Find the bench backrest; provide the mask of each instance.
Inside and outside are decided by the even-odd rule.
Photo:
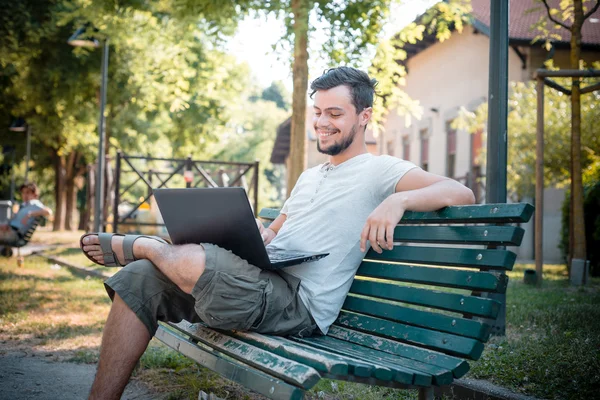
[[[370,249],[360,266],[336,323],[331,327],[329,335],[358,343],[380,337],[380,343],[371,343],[369,347],[393,346],[396,341],[438,351],[453,356],[477,360],[480,356],[491,331],[490,321],[494,322],[502,305],[497,301],[486,297],[488,293],[505,293],[509,279],[504,272],[512,269],[516,255],[503,246],[520,246],[525,230],[509,224],[527,222],[534,211],[530,204],[489,204],[480,205],[448,207],[435,212],[407,212],[394,232],[395,249],[379,254]],[[279,210],[266,209],[259,214],[263,219],[275,219]],[[360,332],[369,333],[361,336]]]
[[[40,223],[44,221],[44,217],[35,217],[33,222],[29,228],[25,233],[16,243],[14,247],[22,247],[26,245],[27,245],[34,233]]]

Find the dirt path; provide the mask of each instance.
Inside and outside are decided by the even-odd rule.
[[[2,347],[6,347],[0,353],[0,380],[2,388],[0,392],[0,399],[21,400],[30,399],[43,400],[78,400],[87,398],[96,370],[96,365],[56,361],[61,358],[51,353],[41,354],[24,349],[12,350],[6,348],[8,343],[4,342]],[[140,382],[132,380],[121,399],[141,400],[160,399],[161,395],[153,393],[147,386]]]

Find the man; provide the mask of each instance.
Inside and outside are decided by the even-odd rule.
[[[25,235],[28,230],[32,227],[37,217],[46,217],[52,215],[52,210],[44,205],[38,198],[39,194],[39,190],[36,184],[29,182],[20,186],[19,190],[21,194],[22,202],[17,213],[11,219],[7,224],[0,224],[0,245],[4,245],[9,246],[14,244]]]
[[[105,283],[114,302],[104,332],[98,370],[90,398],[119,398],[136,363],[157,328],[157,320],[178,321],[183,318],[193,322],[202,320],[211,327],[254,331],[282,335],[325,334],[337,316],[358,267],[369,245],[377,252],[393,248],[393,230],[406,210],[429,211],[452,205],[474,203],[473,193],[458,182],[426,172],[409,162],[388,156],[373,156],[366,151],[365,130],[371,118],[375,83],[366,73],[347,67],[339,67],[328,71],[311,84],[315,112],[314,125],[319,151],[329,155],[329,162],[304,171],[277,218],[262,233],[265,244],[291,249],[331,253],[321,260],[293,266],[277,272],[260,270],[229,252],[210,244],[173,246],[149,237],[111,236],[108,250],[102,251],[98,235],[87,235],[82,240],[82,248],[90,258],[101,264],[107,252],[122,264],[128,259],[140,259],[129,264]]]

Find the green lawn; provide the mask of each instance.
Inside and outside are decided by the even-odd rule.
[[[545,280],[541,288],[524,285],[522,279],[524,269],[533,265],[517,265],[511,275],[507,296],[507,336],[493,337],[479,362],[473,362],[468,377],[488,380],[517,392],[548,399],[580,399],[597,398],[600,385],[600,279],[595,279],[585,288],[570,287],[564,266],[545,266]],[[18,268],[14,259],[0,259],[0,340],[20,346],[32,346],[38,351],[59,354],[67,360],[89,363],[97,361],[101,333],[110,305],[100,278],[81,279],[39,257],[27,257],[24,268]],[[170,394],[171,399],[195,399],[199,390],[214,393],[222,397],[232,399],[261,397],[245,392],[242,388],[223,379],[154,341],[143,357],[135,374],[137,379],[141,379]],[[322,380],[307,396],[312,399],[416,399],[416,392],[378,388],[359,384]],[[59,248],[52,253],[72,262],[88,266],[93,264],[70,245],[66,248]]]

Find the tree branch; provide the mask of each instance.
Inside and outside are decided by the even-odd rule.
[[[600,6],[600,0],[597,0],[596,3],[592,9],[586,13],[583,17],[583,21],[584,21],[592,15]]]
[[[542,0],[542,2],[546,8],[548,17],[551,21],[560,26],[564,28],[569,31],[571,31],[571,27],[557,20],[552,16],[550,12],[550,8],[547,2],[547,0]]]

